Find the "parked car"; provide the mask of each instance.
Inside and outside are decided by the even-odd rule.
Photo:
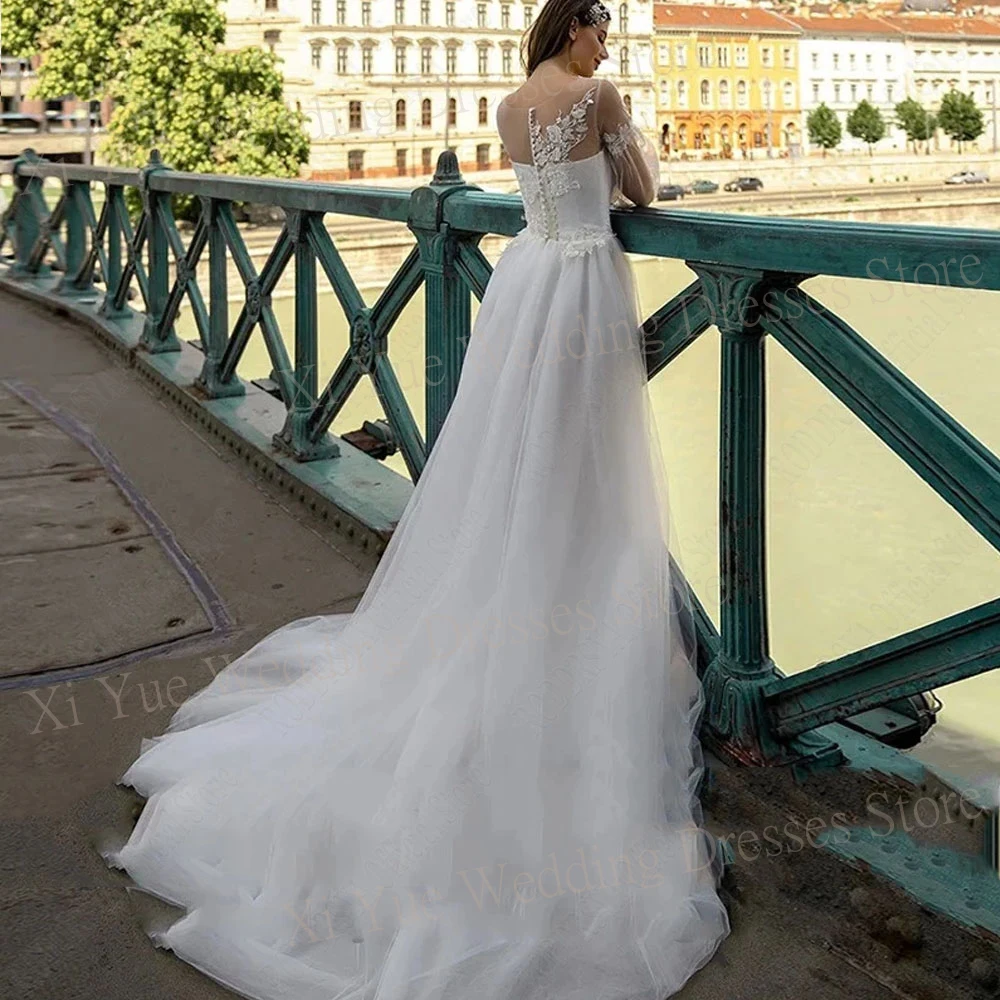
[[[990,180],[985,172],[970,170],[966,169],[955,173],[945,179],[944,183],[949,184],[976,183],[986,183]]]
[[[763,188],[762,182],[759,178],[747,176],[742,176],[724,184],[724,190],[729,191],[748,191],[759,190]]]
[[[714,193],[718,191],[719,186],[716,182],[706,179],[697,179],[688,185],[686,188],[687,193],[697,194]]]
[[[659,187],[657,195],[657,200],[676,200],[683,199],[685,194],[685,190],[683,186],[675,184],[666,184]]]

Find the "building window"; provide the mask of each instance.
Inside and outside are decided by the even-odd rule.
[[[510,29],[510,4],[501,4],[501,27],[504,29]]]
[[[483,144],[477,144],[476,151],[476,157],[477,169],[481,171],[489,169],[490,163],[490,146],[487,142]]]
[[[403,99],[397,99],[395,107],[395,124],[397,129],[401,130],[406,128],[406,101]]]
[[[319,71],[322,67],[321,58],[322,60],[321,51],[321,45],[311,45],[311,64],[313,69]]]
[[[405,23],[405,0],[395,0],[395,22],[397,25],[401,25]]]
[[[761,65],[765,67],[770,67],[773,65],[772,50],[769,46],[764,46],[760,48],[761,61]]]
[[[745,80],[741,80],[737,82],[737,106],[741,108],[747,107],[747,84]]]
[[[686,46],[682,44],[677,44],[676,49],[676,65],[682,68],[687,66],[686,51],[687,53]]]
[[[657,47],[657,57],[658,61],[661,66],[670,66],[670,47],[668,43],[659,43]]]
[[[404,147],[396,150],[396,158],[397,176],[407,176],[407,151]]]
[[[730,86],[728,80],[721,80],[719,83],[719,105],[723,108],[730,108]]]
[[[478,71],[480,76],[486,76],[488,73],[488,49],[484,46],[480,46],[478,50]]]
[[[430,25],[430,0],[421,0],[420,9],[420,25]]]
[[[373,71],[373,61],[372,48],[369,44],[362,49],[362,71],[364,75],[371,75]]]
[[[534,9],[533,5],[524,4],[524,27],[527,28],[532,24],[534,15],[533,13]]]
[[[814,104],[819,101],[820,88],[819,84],[814,82],[812,85],[812,99]]]
[[[349,131],[360,131],[362,128],[362,102],[357,100],[353,100],[349,102]]]
[[[398,44],[395,48],[395,69],[396,75],[404,75],[406,72],[406,46]]]
[[[835,103],[839,103],[841,100],[841,84],[838,82],[834,84],[834,99]]]
[[[792,47],[787,46],[782,49],[782,59],[784,68],[793,68],[794,64]]]
[[[621,3],[618,9],[619,29],[619,33],[626,36],[628,32],[628,12],[627,3]]]
[[[700,99],[701,107],[706,108],[710,106],[711,99],[710,84],[708,80],[702,80],[700,84]]]
[[[834,52],[832,57],[833,61],[833,68],[838,70],[839,66],[839,53]]]
[[[849,65],[850,69],[854,69],[856,65],[856,56],[853,52],[849,54]]]
[[[866,53],[865,57],[866,69],[872,69],[872,64],[873,58],[871,53]]]
[[[421,74],[426,75],[431,74],[432,58],[431,47],[427,45],[421,46]]]
[[[892,68],[892,57],[891,53],[886,53],[886,68]]]
[[[852,82],[850,85],[851,100],[854,101],[857,99],[857,84]]]
[[[735,45],[734,61],[736,66],[739,67],[744,67],[748,66],[748,47],[745,45]]]
[[[504,75],[508,76],[512,75],[512,60],[511,49],[508,47],[503,49],[502,54],[502,70]]]
[[[625,76],[629,75],[629,51],[628,46],[623,45],[620,49],[619,58],[620,71],[621,75]]]
[[[446,5],[446,26],[454,26],[455,20],[455,4],[454,0],[447,0]]]
[[[660,86],[659,100],[661,105],[668,107],[670,106],[670,92],[669,81],[665,79],[659,80]]]
[[[336,58],[337,72],[340,75],[346,75],[348,71],[347,64],[347,48],[344,44],[337,47],[337,54]]]
[[[452,126],[457,124],[457,103],[456,98],[452,97],[448,99],[448,125]]]
[[[432,112],[431,100],[428,98],[423,98],[421,105],[421,126],[426,128],[431,126]]]
[[[422,149],[422,169],[423,173],[428,173],[432,172],[432,150],[429,146]]]
[[[813,69],[818,69],[819,60],[818,53],[814,52],[811,55],[811,65]]]
[[[724,68],[730,67],[729,50],[728,46],[718,46],[716,51],[717,59],[717,66]]]
[[[697,49],[698,61],[698,65],[701,67],[707,67],[711,66],[711,47],[708,45],[698,45]]]
[[[687,108],[687,89],[686,82],[682,80],[677,81],[678,108]]]
[[[278,11],[278,0],[265,0],[265,11]]]
[[[456,50],[456,46],[452,45],[447,47],[446,52],[446,72],[449,76],[455,74],[456,70],[456,63],[457,57]]]
[[[370,0],[362,0],[362,13],[361,20],[363,26],[370,26],[371,22],[371,4]]]
[[[785,107],[790,108],[794,106],[794,89],[791,81],[786,81],[783,83],[782,94],[782,99]]]
[[[886,93],[888,102],[893,102],[893,85],[891,82],[886,84]],[[987,99],[989,102],[990,98],[988,95]]]
[[[312,0],[311,7],[311,23],[314,25],[318,25],[322,23],[322,0]]]
[[[479,28],[483,28],[487,27],[487,5],[484,3],[477,3],[477,25]]]
[[[478,125],[488,125],[488,102],[485,97],[481,97],[478,102]]]
[[[350,177],[361,177],[363,174],[364,154],[364,150],[350,150],[348,153],[348,172]]]
[[[336,9],[336,23],[343,26],[346,22],[346,0],[337,0]]]

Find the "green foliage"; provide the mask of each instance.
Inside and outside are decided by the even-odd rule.
[[[807,120],[807,126],[810,142],[823,148],[824,152],[838,145],[842,137],[842,130],[840,122],[836,115],[825,103],[821,103],[816,109],[809,113]]]
[[[929,141],[934,135],[938,125],[937,118],[911,97],[895,105],[894,111],[896,120],[900,127],[904,129],[909,140],[914,143],[914,151],[917,152],[916,143],[922,141],[928,143],[927,152],[930,152]]]
[[[976,139],[985,130],[982,112],[976,105],[973,96],[952,89],[942,99],[938,116],[938,122],[945,133],[958,142],[960,152],[962,147],[962,142]]]
[[[848,116],[846,123],[847,130],[853,137],[863,140],[868,146],[870,155],[872,155],[874,145],[886,136],[886,124],[880,111],[864,98],[857,106]]]
[[[3,50],[7,54],[26,58],[37,53],[39,49],[39,36],[44,29],[59,23],[70,13],[72,0],[51,0],[51,2],[39,3],[34,0],[3,0],[0,4],[0,19],[2,23]]]
[[[48,6],[37,4],[45,15],[33,15],[26,0],[3,0],[4,28],[11,22],[27,53],[38,51],[42,56],[38,81],[29,96],[55,98],[71,93],[84,100],[111,96],[116,104],[101,154],[113,166],[140,167],[147,165],[152,148],[157,148],[165,165],[179,171],[251,176],[299,177],[299,165],[309,159],[308,116],[288,109],[283,100],[283,82],[274,54],[255,47],[234,51],[220,50],[226,34],[225,18],[216,0],[59,0]],[[198,214],[192,196],[173,196],[172,205],[176,218],[193,218]],[[137,191],[127,189],[126,198],[133,217],[141,210]]]

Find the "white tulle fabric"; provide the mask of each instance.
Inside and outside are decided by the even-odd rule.
[[[476,319],[456,398],[409,503],[356,612],[295,620],[258,643],[180,707],[163,736],[143,742],[140,755],[120,779],[149,800],[126,843],[103,850],[108,862],[127,871],[138,886],[184,908],[187,914],[151,936],[159,944],[244,996],[271,1000],[664,1000],[707,962],[730,928],[695,790],[703,765],[696,733],[703,695],[670,593],[668,497],[649,403],[631,266],[608,226],[614,174],[607,144],[585,160],[569,160],[564,137],[549,128],[547,165],[520,164],[528,227],[500,255]],[[595,123],[587,100],[587,135]]]

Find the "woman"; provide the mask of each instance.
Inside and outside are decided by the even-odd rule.
[[[145,889],[188,911],[153,940],[238,992],[260,1000],[664,1000],[706,963],[730,928],[718,895],[694,787],[702,769],[695,729],[702,706],[701,687],[671,610],[666,492],[650,410],[632,271],[608,223],[611,203],[650,204],[659,179],[655,151],[632,122],[614,85],[593,78],[607,51],[608,10],[592,0],[549,0],[527,36],[527,82],[497,107],[497,126],[522,188],[527,224],[501,254],[479,310],[454,402],[406,510],[355,613],[296,620],[258,643],[179,709],[164,736],[148,741],[121,780],[148,799],[128,843],[104,855]]]

